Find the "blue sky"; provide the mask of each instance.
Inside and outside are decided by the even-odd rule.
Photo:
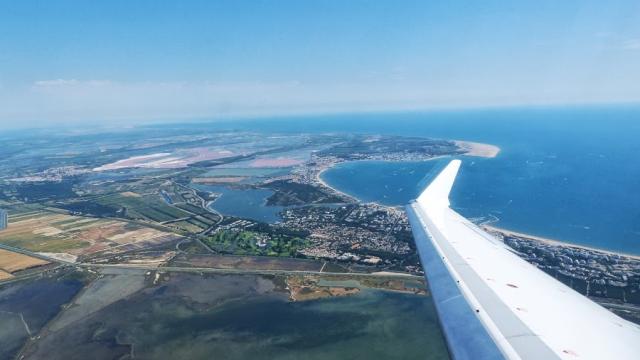
[[[529,105],[640,102],[640,2],[636,1],[385,1],[303,1],[156,1],[0,1],[0,122],[5,126],[75,122],[135,121],[306,113]]]

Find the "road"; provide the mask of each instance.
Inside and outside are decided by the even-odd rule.
[[[213,268],[191,267],[162,267],[143,265],[115,264],[105,264],[75,263],[54,258],[27,250],[13,247],[8,245],[0,244],[0,248],[33,257],[45,260],[54,263],[58,263],[85,268],[102,268],[133,269],[151,271],[176,272],[201,273],[236,274],[271,275],[327,275],[357,277],[378,277],[422,280],[423,276],[399,273],[352,273],[299,270],[277,269],[272,270],[264,269],[229,269]]]
[[[202,273],[237,274],[268,275],[327,275],[357,277],[379,277],[405,279],[411,279],[422,280],[423,276],[399,273],[354,273],[332,272],[327,272],[303,270],[295,270],[279,269],[275,270],[261,269],[229,269],[213,268],[191,267],[162,267],[142,265],[114,264],[100,264],[80,263],[75,265],[80,267],[89,268],[105,268],[128,269],[132,269],[152,271],[175,272]]]
[[[203,209],[216,215],[219,217],[219,220],[213,225],[199,233],[198,235],[207,235],[217,228],[218,225],[222,222],[224,218],[223,214],[214,209],[209,206],[211,202],[208,202],[200,196],[198,195],[196,190],[192,188],[183,185],[176,182],[171,182],[176,186],[180,187],[186,190],[192,192],[193,196],[199,199],[201,204],[200,205]],[[210,247],[205,244],[197,237],[192,238],[197,242],[210,253],[216,253]],[[174,204],[170,204],[167,202],[170,206],[174,206]],[[187,211],[182,209],[180,210]]]

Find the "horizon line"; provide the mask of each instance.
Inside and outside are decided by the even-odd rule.
[[[220,122],[247,121],[283,120],[292,119],[298,117],[311,118],[327,116],[358,115],[409,114],[478,111],[494,111],[518,109],[540,110],[547,109],[587,108],[626,107],[640,107],[640,100],[635,101],[612,101],[549,103],[496,104],[478,105],[439,105],[370,109],[330,109],[317,111],[313,110],[305,110],[286,112],[275,111],[271,113],[254,113],[250,112],[244,113],[192,116],[173,116],[165,118],[156,117],[147,119],[138,117],[98,119],[94,121],[72,120],[57,120],[55,124],[45,124],[33,126],[26,126],[6,127],[0,119],[0,133],[12,132],[26,130],[45,130],[57,128],[105,129],[126,127],[131,128],[159,125],[202,124]],[[111,122],[105,125],[104,122]]]

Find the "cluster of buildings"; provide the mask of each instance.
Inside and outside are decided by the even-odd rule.
[[[239,219],[225,225],[221,225],[217,227],[214,233],[216,233],[222,231],[238,231],[236,232],[244,231],[256,225],[256,223],[252,221],[244,219]]]
[[[319,156],[315,154],[311,154],[311,160],[300,166],[294,168],[288,177],[294,181],[303,184],[318,185],[318,174],[324,170],[329,168],[342,161],[342,160],[332,156]]]
[[[358,224],[358,225],[375,231],[398,234],[404,232],[408,235],[411,230],[405,213],[399,209],[377,205],[378,204],[372,203],[362,206],[357,206],[344,217],[344,222]]]
[[[29,175],[13,178],[9,181],[18,182],[58,182],[62,181],[65,177],[69,177],[83,174],[92,172],[90,169],[77,166],[65,166],[61,167],[58,167],[47,169],[41,172]]]
[[[283,224],[288,227],[305,230],[312,234],[308,237],[312,244],[299,252],[306,256],[344,261],[349,261],[372,265],[397,265],[402,267],[407,258],[413,251],[410,245],[411,235],[403,217],[393,211],[373,204],[365,205],[349,205],[337,207],[321,207],[313,206],[287,209],[282,212]]]
[[[548,243],[527,238],[502,234],[497,234],[505,243],[518,252],[521,257],[580,292],[588,296],[615,299],[625,303],[631,303],[640,305],[640,259],[586,248]]]

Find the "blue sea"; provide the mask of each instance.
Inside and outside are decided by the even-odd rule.
[[[463,165],[451,195],[452,206],[465,217],[497,221],[494,225],[513,230],[577,244],[640,255],[640,106],[601,106],[588,107],[521,108],[407,113],[365,114],[305,117],[234,123],[236,128],[243,129],[288,132],[336,132],[407,135],[485,142],[499,146],[502,152],[495,158],[461,157]],[[431,178],[450,158],[431,161],[403,163],[357,162],[342,164],[323,173],[324,180],[341,190],[367,201],[379,201],[386,204],[401,205],[415,197]]]

